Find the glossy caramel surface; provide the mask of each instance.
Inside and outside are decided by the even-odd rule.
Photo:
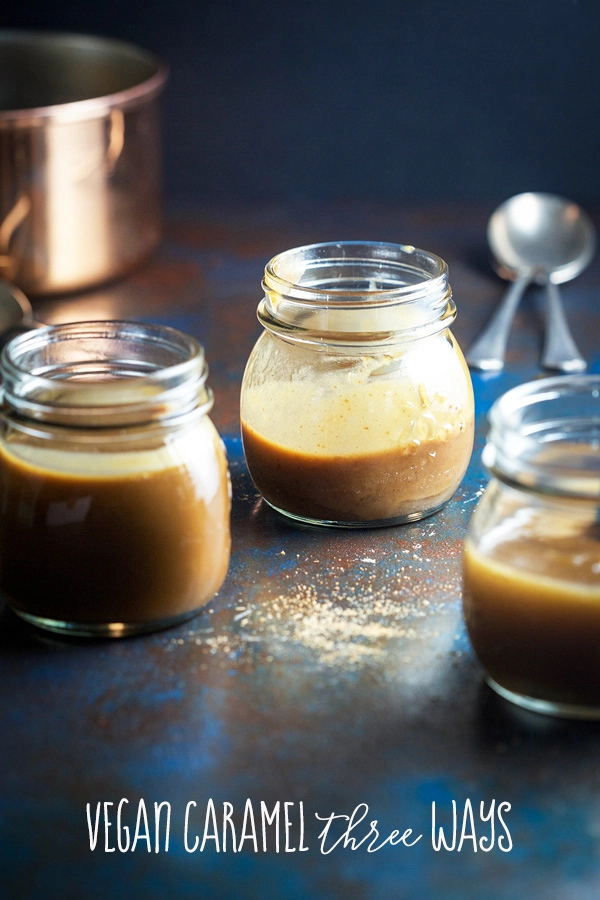
[[[157,447],[143,451],[82,453],[67,448],[47,450],[14,436],[0,445],[0,545],[2,549],[0,592],[16,610],[50,620],[83,624],[122,623],[129,625],[171,619],[202,606],[220,588],[227,570],[230,543],[228,479],[224,451],[212,425],[206,420],[184,439],[175,440],[173,448]]]
[[[466,624],[474,649],[485,669],[500,686],[517,693],[551,702],[600,706],[600,535],[592,529],[568,536],[546,537],[543,543],[523,536],[495,547],[491,553],[476,549],[470,541],[466,543],[464,562],[464,605]]]

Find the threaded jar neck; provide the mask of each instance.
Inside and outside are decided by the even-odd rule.
[[[447,265],[439,256],[411,246],[381,242],[328,242],[291,249],[276,256],[266,265],[262,284],[266,294],[258,309],[259,320],[270,331],[299,342],[343,344],[366,343],[388,344],[426,336],[444,330],[454,321],[456,311],[449,286]]]
[[[489,417],[490,428],[483,456],[484,463],[493,474],[505,482],[544,494],[600,502],[600,375],[553,376],[520,385],[500,397],[492,407]]]
[[[207,371],[203,348],[191,337],[171,328],[123,321],[99,321],[70,323],[33,329],[11,340],[2,351],[0,366],[5,411],[13,418],[75,428],[117,428],[163,422],[190,414],[195,411],[208,412],[212,405],[212,394],[206,385]]]

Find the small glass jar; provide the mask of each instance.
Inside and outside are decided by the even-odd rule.
[[[167,327],[121,322],[85,322],[38,328],[13,339],[2,351],[3,404],[0,437],[0,594],[19,616],[43,628],[73,635],[118,637],[170,626],[196,613],[219,589],[227,572],[230,548],[230,486],[224,446],[208,416],[214,398],[206,385],[207,369],[202,348],[193,338]]]
[[[489,435],[483,458],[493,477],[474,514],[464,553],[464,615],[472,646],[486,672],[488,683],[502,696],[527,709],[565,717],[600,718],[600,376],[560,376],[523,384],[505,394],[491,407]]]
[[[438,511],[454,493],[467,468],[473,443],[473,397],[470,377],[461,352],[449,329],[456,316],[445,262],[433,254],[410,246],[373,242],[337,242],[302,247],[279,254],[266,265],[263,283],[265,295],[257,310],[264,329],[248,360],[241,391],[241,420],[243,444],[249,472],[259,492],[272,507],[294,519],[312,524],[350,527],[381,526],[414,521]]]

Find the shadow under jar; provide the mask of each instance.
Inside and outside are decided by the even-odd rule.
[[[600,376],[567,376],[526,383],[504,394],[490,410],[491,427],[483,458],[493,477],[474,514],[464,554],[464,613],[470,640],[494,691],[522,707],[550,715],[600,719]]]
[[[40,328],[15,338],[4,348],[1,359],[4,401],[0,445],[0,594],[21,617],[45,629],[84,636],[121,636],[167,627],[193,615],[218,591],[227,573],[230,548],[230,485],[224,446],[208,416],[212,403],[203,348],[192,338],[171,328],[122,322],[86,322]]]
[[[456,316],[445,262],[433,254],[407,246],[374,242],[337,242],[302,247],[279,254],[266,265],[263,283],[265,295],[257,310],[264,329],[248,360],[241,391],[241,422],[244,451],[250,474],[261,495],[276,511],[309,524],[352,527],[381,526],[411,522],[438,511],[454,493],[469,463],[473,440],[473,397],[470,377],[461,352],[449,329]]]

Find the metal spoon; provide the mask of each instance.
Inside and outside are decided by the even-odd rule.
[[[576,277],[589,263],[594,255],[596,242],[594,227],[587,214],[571,201],[551,194],[530,192],[517,195],[507,200],[496,209],[488,223],[487,236],[499,276],[514,281],[487,325],[468,351],[467,360],[472,367],[487,370],[499,370],[503,368],[508,335],[519,302],[526,288],[533,282],[546,286],[546,333],[541,364],[546,368],[567,372],[584,371],[586,363],[576,346],[567,323],[557,285]]]

